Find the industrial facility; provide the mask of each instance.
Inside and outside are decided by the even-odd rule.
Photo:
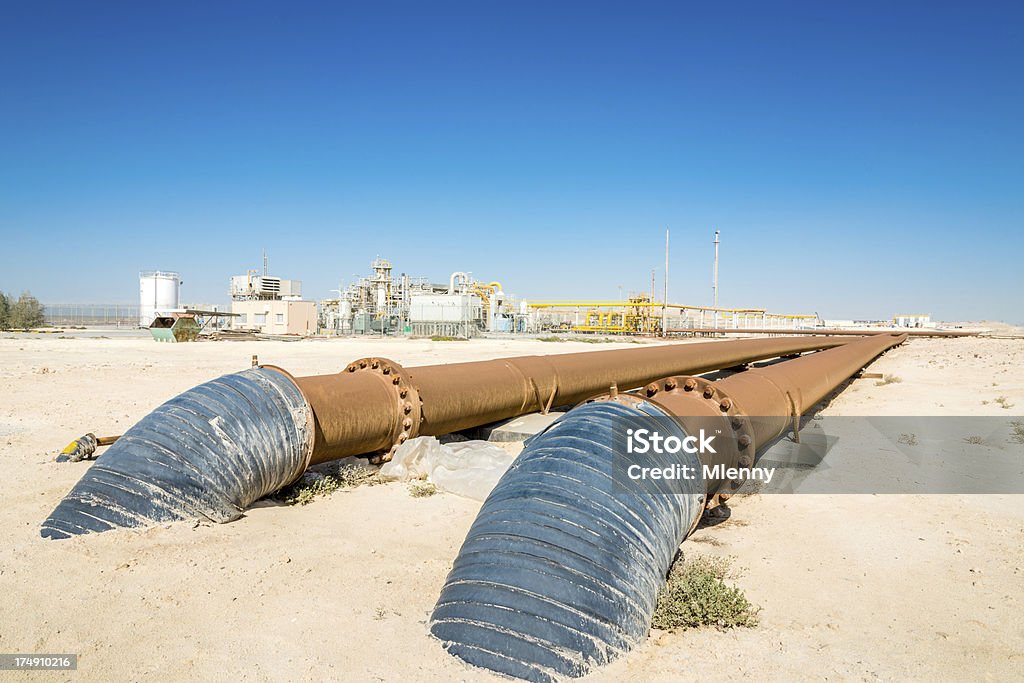
[[[574,300],[552,299],[522,300],[506,293],[501,282],[475,279],[469,271],[454,271],[446,283],[432,283],[426,278],[394,273],[390,260],[378,257],[371,265],[372,273],[339,290],[340,297],[320,301],[319,315],[320,333],[332,335],[391,335],[471,337],[494,333],[556,333],[660,335],[663,331],[681,333],[691,330],[716,329],[813,329],[819,324],[818,316],[810,314],[780,314],[754,308],[727,308],[666,303],[656,300],[653,285],[651,292],[636,293],[619,300]]]
[[[448,283],[431,283],[427,278],[393,274],[393,266],[389,260],[378,257],[371,264],[372,273],[339,290],[340,297],[319,302],[321,329],[324,333],[337,335],[362,334],[472,337],[485,332],[516,332],[515,315],[507,303],[500,282],[479,282],[466,272],[453,272]]]
[[[336,290],[341,296],[316,302],[303,298],[301,280],[279,278],[254,269],[229,279],[230,313],[222,313],[219,304],[181,305],[181,276],[173,271],[142,271],[137,324],[148,329],[157,318],[197,317],[201,327],[224,316],[231,330],[266,335],[301,336],[361,336],[365,335],[470,338],[494,334],[536,334],[563,333],[642,336],[703,335],[729,332],[756,333],[803,333],[850,330],[907,329],[938,330],[928,314],[896,315],[888,320],[824,320],[815,314],[774,313],[760,308],[728,308],[657,301],[653,285],[650,292],[632,293],[622,299],[520,299],[506,294],[501,282],[477,280],[467,271],[453,271],[445,283],[435,283],[426,278],[394,273],[392,262],[379,256],[370,265],[372,273]]]
[[[501,282],[475,278],[470,271],[453,271],[445,282],[433,282],[427,277],[398,273],[389,259],[377,256],[370,265],[370,273],[334,290],[339,296],[318,301],[303,298],[301,280],[270,276],[265,252],[262,270],[252,269],[229,278],[230,314],[217,305],[181,306],[181,275],[172,271],[145,271],[140,274],[138,325],[149,328],[156,319],[196,316],[200,327],[225,317],[230,330],[251,334],[299,337],[316,336],[382,336],[470,338],[495,334],[551,334],[669,336],[719,335],[728,332],[750,334],[804,334],[823,331],[911,329],[914,335],[939,328],[927,314],[900,314],[881,320],[825,320],[812,313],[779,313],[760,308],[731,308],[718,306],[718,268],[720,231],[714,231],[711,306],[670,302],[667,298],[668,279],[659,299],[653,271],[649,291],[621,293],[619,299],[522,299],[507,293]],[[669,268],[666,233],[666,274]]]

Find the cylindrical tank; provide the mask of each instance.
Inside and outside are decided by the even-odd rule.
[[[178,309],[180,304],[180,287],[181,281],[179,273],[163,271],[142,271],[140,275],[140,300],[139,323],[140,327],[148,327],[156,316]]]

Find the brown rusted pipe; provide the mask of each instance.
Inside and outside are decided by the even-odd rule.
[[[369,358],[354,362],[336,375],[295,378],[282,369],[263,365],[206,382],[166,402],[118,438],[53,511],[41,527],[43,537],[58,538],[121,527],[191,518],[231,521],[256,500],[298,479],[309,465],[350,455],[368,454],[383,460],[395,445],[420,434],[435,435],[580,400],[616,385],[615,393],[638,387],[657,377],[686,372],[699,372],[854,342],[829,338],[803,338],[668,345],[638,349],[508,359],[408,369],[385,359]]]
[[[703,476],[653,477],[638,489],[630,482],[645,463],[664,469],[685,466],[695,473],[716,465],[735,467],[726,457],[753,465],[753,451],[784,430],[791,410],[805,410],[886,349],[905,340],[906,335],[881,335],[762,369],[746,371],[715,383],[692,377],[667,377],[635,394],[611,393],[575,408],[545,432],[534,437],[483,503],[446,581],[430,620],[430,630],[450,654],[494,672],[529,681],[564,680],[583,676],[641,643],[648,636],[659,593],[682,541],[698,523],[708,498],[722,485]],[[697,429],[713,433],[715,448],[698,447],[699,455],[685,448],[674,453],[634,451],[625,437],[655,427],[678,440],[697,439],[712,446]],[[750,415],[776,416],[763,431],[752,431]],[[737,444],[726,454],[728,442]],[[744,476],[738,471],[723,476]]]
[[[661,345],[648,348],[523,357],[408,368],[383,358],[366,358],[350,364],[339,374],[294,378],[315,415],[315,438],[311,464],[353,455],[376,453],[379,460],[394,446],[418,435],[440,435],[561,405],[575,404],[615,384],[621,392],[636,388],[656,378],[678,373],[699,373],[758,360],[841,346],[848,341],[828,338],[795,338]]]
[[[906,340],[907,333],[885,333],[849,342],[839,347],[761,368],[747,370],[714,382],[695,377],[668,377],[652,383],[641,396],[677,418],[691,434],[701,429],[723,429],[733,438],[723,440],[731,446],[718,451],[706,465],[723,464],[729,467],[749,467],[754,464],[756,452],[794,426],[799,417],[882,353]],[[723,487],[724,481],[708,481],[708,500]],[[613,397],[609,394],[594,400],[638,401],[636,397]],[[741,480],[733,480],[726,493],[739,487]]]

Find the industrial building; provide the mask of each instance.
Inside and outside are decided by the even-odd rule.
[[[432,283],[426,278],[394,275],[391,261],[379,257],[371,263],[372,273],[339,290],[340,298],[320,301],[319,323],[322,332],[337,335],[364,334],[471,337],[487,333],[526,333],[569,332],[603,334],[661,334],[663,326],[670,332],[709,328],[725,330],[798,328],[813,329],[819,321],[816,315],[777,314],[761,309],[738,309],[661,303],[647,292],[631,294],[622,300],[520,300],[506,294],[501,282],[476,280],[469,272],[457,271],[451,274],[447,283]]]
[[[266,334],[293,335],[311,335],[317,333],[317,311],[315,302],[301,299],[301,281],[284,279],[263,274],[259,275],[251,269],[246,275],[232,276],[230,282],[231,312],[237,316],[232,319],[232,328],[239,330],[250,330]]]
[[[322,330],[331,334],[368,334],[429,336],[436,335],[471,337],[486,331],[513,331],[513,316],[499,282],[480,283],[467,272],[453,272],[447,284],[432,283],[426,278],[401,274],[395,277],[390,260],[378,257],[371,265],[372,274],[361,278],[344,289],[339,289],[340,298],[321,301],[320,320]]]
[[[514,315],[506,304],[504,290],[499,282],[482,283],[473,279],[469,273],[459,271],[451,274],[447,290],[442,293],[416,293],[411,298],[409,317],[411,333],[418,336],[435,335],[471,337],[481,332],[514,332]]]
[[[816,315],[772,313],[760,308],[729,308],[658,302],[653,275],[650,290],[629,293],[617,299],[546,300],[542,299],[519,300],[506,293],[501,282],[475,279],[469,271],[454,271],[444,283],[396,272],[390,260],[378,256],[370,265],[371,273],[335,290],[339,297],[315,302],[302,299],[302,281],[269,276],[265,253],[263,268],[229,278],[231,329],[278,335],[368,335],[470,338],[489,333],[565,333],[649,335],[711,333],[722,331],[788,330],[809,331],[828,324]],[[147,327],[155,318],[185,312],[180,303],[181,276],[172,271],[148,271],[140,273],[139,324]],[[896,315],[890,324],[897,327],[935,327],[928,315]],[[211,304],[200,308],[214,316],[222,309]],[[849,326],[836,321],[833,327],[841,328]],[[713,288],[717,299],[717,276]]]

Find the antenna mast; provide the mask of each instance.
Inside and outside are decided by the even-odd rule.
[[[666,228],[665,253],[664,293],[662,312],[662,336],[666,336],[667,332],[667,315],[668,293],[669,269],[669,230]]]
[[[713,307],[718,308],[718,273],[719,251],[719,246],[720,242],[719,237],[720,231],[716,229],[713,243],[714,247],[713,278]]]

